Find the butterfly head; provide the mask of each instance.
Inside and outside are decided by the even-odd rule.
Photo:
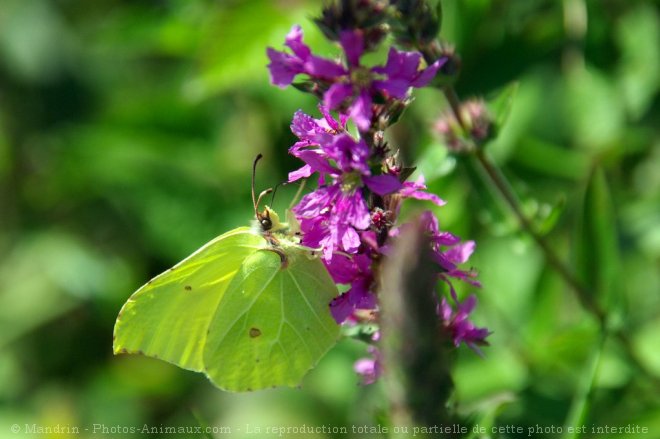
[[[288,224],[281,221],[278,214],[273,210],[269,207],[267,205],[261,213],[257,211],[256,215],[259,226],[263,232],[277,232],[285,230],[288,228]]]

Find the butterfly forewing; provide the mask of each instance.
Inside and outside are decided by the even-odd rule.
[[[115,353],[138,353],[165,360],[183,368],[199,371],[204,370],[202,354],[210,324],[227,287],[245,260],[266,244],[262,237],[243,227],[229,232],[215,239],[169,270],[154,278],[133,294],[121,310],[115,325],[113,346]]]

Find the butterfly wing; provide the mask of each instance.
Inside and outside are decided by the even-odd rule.
[[[115,353],[139,353],[164,360],[183,368],[198,371],[203,371],[203,349],[209,327],[228,286],[246,259],[266,245],[265,239],[246,227],[242,227],[217,237],[172,268],[154,278],[135,292],[128,300],[120,312],[115,325],[113,347]]]
[[[329,302],[338,295],[336,287],[320,260],[308,257],[308,252],[300,247],[292,246],[285,249],[277,249],[285,254],[286,263],[280,254],[272,250],[260,250],[248,256],[227,289],[210,326],[204,351],[205,372],[213,383],[222,389],[232,391],[246,391],[281,386],[298,386],[304,376],[337,341],[339,330],[329,311]]]

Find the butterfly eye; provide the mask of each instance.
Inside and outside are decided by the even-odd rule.
[[[264,231],[265,230],[270,230],[272,227],[272,222],[270,218],[266,217],[260,220],[260,224]]]

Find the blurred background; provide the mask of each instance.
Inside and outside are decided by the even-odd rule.
[[[319,12],[320,2],[299,0],[24,1],[0,0],[0,437],[25,436],[25,424],[82,428],[78,437],[92,437],[95,424],[109,428],[212,425],[241,438],[258,427],[296,425],[378,425],[386,413],[381,385],[360,386],[351,365],[367,353],[364,344],[343,340],[307,378],[302,389],[282,389],[242,395],[222,393],[200,375],[149,358],[112,355],[112,330],[118,310],[135,289],[212,238],[251,220],[250,167],[257,152],[265,154],[257,175],[257,189],[274,186],[300,165],[285,153],[294,140],[287,126],[297,108],[317,116],[314,99],[291,88],[282,90],[269,85],[265,47],[280,48],[292,23],[302,24],[307,42],[325,57],[336,54],[309,20]],[[608,296],[599,300],[612,315],[613,325],[630,333],[629,347],[646,372],[636,366],[620,343],[609,339],[601,347],[599,328],[531,240],[517,228],[515,219],[470,167],[449,155],[430,128],[446,106],[438,91],[422,90],[392,134],[392,142],[424,173],[431,188],[449,203],[437,211],[444,229],[478,242],[472,262],[482,282],[475,322],[493,331],[484,359],[461,347],[455,372],[458,411],[483,426],[561,426],[571,418],[587,425],[648,426],[650,437],[660,437],[660,104],[660,15],[657,1],[445,0],[442,37],[455,45],[464,62],[457,88],[460,97],[505,95],[509,117],[489,150],[561,258],[577,268],[575,244],[607,266]],[[607,241],[585,242],[591,209],[606,223]],[[602,203],[584,206],[585,190],[596,165]],[[285,210],[293,196],[284,189],[275,200],[275,210]],[[407,207],[410,213],[429,206],[418,204]],[[15,423],[22,429],[18,436],[10,430]]]

